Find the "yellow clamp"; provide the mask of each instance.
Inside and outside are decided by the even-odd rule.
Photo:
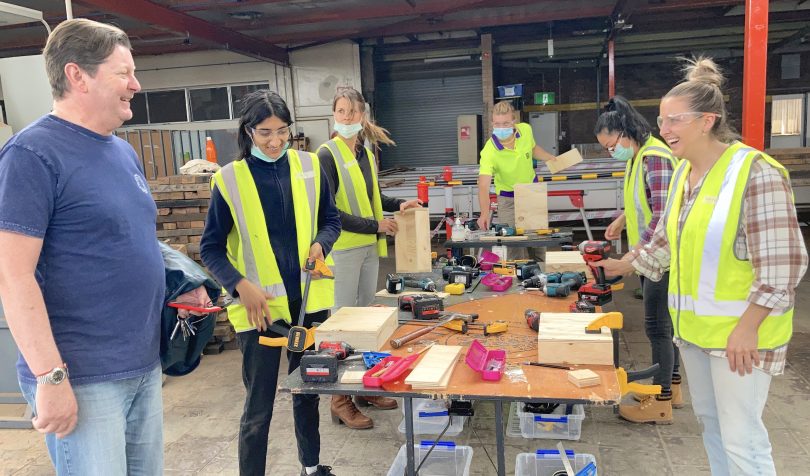
[[[288,343],[288,337],[271,337],[259,336],[259,343],[266,346],[273,347],[287,347]],[[315,342],[315,338],[314,334],[316,327],[308,328],[306,332],[305,345],[306,349],[310,348]]]
[[[627,382],[627,373],[624,368],[616,368],[617,379],[622,397],[631,392],[643,395],[657,395],[661,393],[661,385],[642,384],[634,382]]]
[[[623,315],[619,312],[608,312],[590,322],[586,327],[586,332],[599,332],[603,326],[612,329],[623,329]]]

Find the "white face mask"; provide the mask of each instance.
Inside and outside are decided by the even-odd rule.
[[[335,122],[333,127],[334,131],[338,133],[342,137],[349,139],[357,135],[363,128],[362,124],[358,122],[354,124],[343,124]]]

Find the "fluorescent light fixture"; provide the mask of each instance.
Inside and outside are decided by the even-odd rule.
[[[433,63],[450,62],[467,61],[471,60],[471,55],[465,55],[463,56],[444,57],[428,58],[423,59],[424,63]]]
[[[43,23],[50,34],[50,28],[46,22],[44,21],[42,12],[35,10],[7,3],[3,2],[0,2],[0,26],[29,23],[34,22],[39,22]]]

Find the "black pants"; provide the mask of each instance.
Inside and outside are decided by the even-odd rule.
[[[242,375],[247,394],[240,425],[238,449],[240,476],[264,476],[268,438],[276,392],[281,351],[282,347],[270,347],[259,344],[258,339],[260,335],[271,337],[280,337],[269,330],[262,333],[255,330],[237,333],[237,339],[243,356]],[[293,413],[299,460],[303,466],[316,466],[319,462],[320,441],[319,426],[319,395],[292,395]],[[305,326],[310,327],[313,322],[322,322],[328,317],[328,310],[312,314],[307,314],[305,318]],[[288,374],[298,369],[302,353],[294,353],[287,351],[289,363]],[[301,300],[290,303],[289,308],[294,321],[297,320],[301,304]]]
[[[652,358],[653,364],[659,364],[659,370],[653,379],[653,385],[662,385],[662,396],[671,395],[671,387],[674,377],[679,378],[679,352],[677,347],[673,342],[673,326],[668,307],[668,285],[669,273],[665,273],[662,279],[658,282],[654,282],[641,276],[643,295],[643,302],[645,314],[645,330],[651,344]]]

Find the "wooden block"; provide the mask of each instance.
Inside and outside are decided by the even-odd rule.
[[[201,220],[197,221],[192,221],[190,222],[191,228],[204,228],[205,226],[205,222]]]
[[[601,384],[601,378],[598,374],[589,369],[578,369],[580,370],[568,371],[567,373],[568,381],[580,388],[595,386]]]
[[[201,241],[201,236],[199,235],[195,236],[189,236],[189,243],[200,243]]]
[[[187,191],[185,192],[181,192],[183,193],[183,197],[181,198],[190,199],[194,199],[198,198],[198,196],[197,192],[191,191]]]
[[[398,230],[395,239],[396,273],[419,273],[432,271],[429,213],[428,208],[413,208],[402,212],[396,212],[394,216],[398,226]]]
[[[562,272],[585,272],[588,279],[593,279],[593,276],[579,251],[546,251],[545,273]]]
[[[199,213],[200,207],[201,206],[192,206],[194,207],[188,206],[190,207],[185,207],[185,213],[188,214],[194,214]]]
[[[545,162],[552,174],[555,174],[563,170],[583,161],[583,157],[576,148],[572,148],[572,149],[556,157],[556,160]]]
[[[430,388],[442,388],[446,386],[463,346],[433,345],[419,361],[414,369],[405,379],[405,383],[411,385],[413,389]]]
[[[590,334],[585,332],[585,328],[590,322],[605,314],[573,313],[549,313],[543,312],[540,316],[538,335],[538,361],[548,363],[587,365],[613,365],[613,339],[609,328],[603,328],[599,334]]]
[[[176,223],[172,223],[166,222],[168,223],[161,223],[163,231],[164,230],[173,230],[177,228],[177,227]]]
[[[515,227],[527,230],[544,229],[548,229],[548,210],[547,187],[546,183],[527,183],[525,184],[515,184],[514,189],[515,223]]]
[[[206,188],[205,190],[201,190],[197,191],[197,196],[200,198],[211,198],[211,192],[210,188]]]
[[[158,215],[161,216],[166,216],[170,215],[171,211],[171,209],[169,208],[159,208],[158,211]]]
[[[345,370],[340,379],[340,384],[361,384],[365,371],[361,370]]]
[[[182,214],[184,215],[186,214],[186,210],[185,207],[173,207],[175,208],[171,208],[171,214],[174,215]]]
[[[177,228],[180,229],[186,229],[191,228],[191,222],[187,221],[179,221],[181,222],[176,222]]]
[[[398,326],[398,307],[342,307],[315,330],[315,344],[317,348],[321,341],[344,341],[351,345],[358,350],[366,350],[377,351],[387,342]]]
[[[400,296],[406,295],[421,294],[431,294],[435,295],[440,298],[443,299],[449,296],[449,293],[441,292],[417,291],[403,291],[397,294],[390,293],[385,289],[383,289],[374,294],[376,297],[391,298],[396,298]]]

